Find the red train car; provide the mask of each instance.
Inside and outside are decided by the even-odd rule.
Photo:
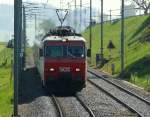
[[[58,28],[57,30],[53,31],[52,31],[48,34],[40,41],[36,41],[35,43],[34,50],[34,54],[35,64],[39,72],[41,77],[42,85],[45,87],[53,87],[57,88],[61,86],[69,87],[71,89],[78,91],[82,90],[86,85],[86,74],[87,70],[86,53],[86,47],[85,42],[86,42],[84,38],[78,34],[75,34],[69,27],[69,30],[65,28]]]

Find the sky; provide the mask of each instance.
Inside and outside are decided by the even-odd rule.
[[[66,8],[66,6],[68,2],[72,4],[70,5],[73,5],[75,0],[22,0],[25,2],[30,2],[43,3],[47,3],[55,7],[60,8],[60,2],[60,1],[64,3],[62,7],[61,5],[61,7]],[[122,0],[104,0],[104,11],[112,9],[119,9],[120,7],[120,3],[121,5],[120,1]],[[91,5],[95,8],[101,9],[100,8],[100,0],[92,0],[93,5]],[[0,4],[13,4],[14,0],[0,0]],[[82,0],[83,4],[86,4],[86,6],[90,6],[89,5],[90,0]],[[80,3],[80,0],[77,0],[77,5],[81,4]]]
[[[41,3],[45,4],[44,3],[48,4],[47,3],[52,6],[56,8],[66,8],[64,9],[68,8],[67,5],[68,1],[72,7],[71,8],[73,11],[74,7],[75,0],[27,0],[23,0],[23,2],[32,2],[41,4]],[[111,10],[120,9],[121,0],[103,0],[104,2],[104,12],[107,13]],[[102,0],[92,0],[92,7],[100,10],[101,6],[101,2],[100,1]],[[12,5],[14,4],[14,0],[0,0],[0,4],[5,4]],[[90,4],[90,0],[82,0],[83,5],[84,7],[88,7],[90,6],[89,2]],[[77,5],[80,5],[80,0],[76,0],[77,1]],[[60,5],[60,1],[64,4]]]

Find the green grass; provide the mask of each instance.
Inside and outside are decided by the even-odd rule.
[[[5,47],[5,43],[1,42],[0,43],[0,51]]]
[[[26,56],[31,56],[29,55],[33,54],[33,47],[27,47],[26,50]]]
[[[137,79],[135,83],[136,84],[143,87],[148,90],[150,90],[150,86],[146,83],[147,76],[150,80],[150,62],[149,64],[150,58],[150,16],[138,16],[136,17],[129,18],[125,20],[125,73],[124,78],[129,81],[130,81],[131,78],[132,80],[133,74],[136,74]],[[111,73],[111,69],[110,67],[112,63],[115,64],[115,74],[119,76],[120,70],[120,32],[121,22],[117,21],[112,23],[108,22],[104,24],[104,57],[110,61],[101,68],[103,70]],[[101,52],[100,51],[100,25],[97,25],[92,28],[93,33],[92,44],[92,55],[91,66],[95,66],[96,62],[95,63],[96,54]],[[109,59],[109,51],[107,48],[107,46],[109,42],[109,40],[112,40],[116,48],[112,50],[112,59]],[[89,29],[87,29],[83,34],[83,36],[87,39],[87,43],[89,46]]]
[[[13,91],[13,87],[12,83],[13,83],[11,76],[11,71],[12,69],[11,64],[12,50],[10,49],[4,48],[6,46],[1,44],[1,48],[3,45],[3,50],[1,51],[0,52],[1,57],[0,58],[0,117],[11,117],[13,108],[12,103]],[[7,62],[6,60],[7,58]]]

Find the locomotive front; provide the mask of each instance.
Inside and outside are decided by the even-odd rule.
[[[50,35],[45,38],[43,43],[44,43],[43,49],[44,57],[44,85],[47,87],[62,86],[60,85],[66,86],[72,88],[70,89],[80,90],[85,87],[86,83],[86,51],[85,40],[83,37],[79,36],[58,36]]]
[[[44,75],[45,85],[49,87],[59,86],[63,85],[64,86],[70,87],[71,89],[80,90],[84,87],[85,87],[86,79],[86,54],[85,40],[81,37],[76,36],[64,37],[63,38],[59,37],[54,37],[52,36],[46,39],[44,43]]]
[[[44,36],[41,40],[36,41],[34,48],[34,56],[35,64],[41,77],[41,81],[43,86],[47,88],[56,89],[65,88],[70,89],[75,91],[79,91],[83,89],[86,85],[86,75],[87,71],[86,54],[86,42],[84,38],[79,34],[76,34],[74,30],[70,27],[59,27],[54,30],[50,30],[50,32]]]

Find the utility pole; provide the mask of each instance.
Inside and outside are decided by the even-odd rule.
[[[21,56],[20,58],[21,50],[21,41],[22,33],[21,35],[22,27],[22,20],[21,16],[22,17],[21,13],[22,11],[22,0],[14,0],[14,108],[13,115],[14,117],[18,117],[18,80],[20,77],[20,70],[21,72],[20,65],[21,62],[20,61],[21,59],[20,60]]]
[[[82,27],[82,0],[80,0],[80,32],[82,29],[81,30]]]
[[[101,58],[103,61],[103,0],[101,0]]]
[[[86,27],[86,23],[87,19],[86,17],[87,11],[85,7],[84,12],[84,27]]]
[[[77,4],[76,0],[75,1],[75,7],[74,20],[75,30],[78,30],[76,29],[77,27],[77,14],[76,7],[77,9]]]
[[[35,20],[35,38],[36,40],[36,35],[37,23],[37,17],[36,12],[34,16]]]
[[[124,70],[124,37],[125,39],[124,34],[124,0],[122,0],[122,4],[121,15],[121,74],[123,74]]]
[[[23,48],[23,53],[24,51],[23,56],[23,67],[25,67],[25,63],[26,51],[26,17],[25,10],[25,6],[23,6],[23,45],[24,43]]]
[[[92,0],[90,0],[90,50],[92,53]]]
[[[111,24],[112,14],[112,10],[110,10],[110,22]]]
[[[69,27],[71,23],[69,22],[71,22],[70,18],[71,20],[70,11],[68,15],[67,22],[67,23]],[[71,11],[70,4],[68,1],[67,5],[68,3],[68,10]]]
[[[22,2],[20,2],[20,4],[19,11],[20,9],[19,16],[19,23],[18,21],[20,29],[19,32],[20,36],[19,34],[20,38],[19,39],[19,43],[18,47],[19,45],[18,51],[19,49],[19,71],[20,69],[19,76],[19,80],[21,78],[22,74],[23,60],[22,62],[23,58],[22,60],[23,56],[22,46],[23,42],[23,37],[22,33],[23,35],[22,31],[23,33],[22,22],[23,17],[21,16],[23,16],[22,13]]]

